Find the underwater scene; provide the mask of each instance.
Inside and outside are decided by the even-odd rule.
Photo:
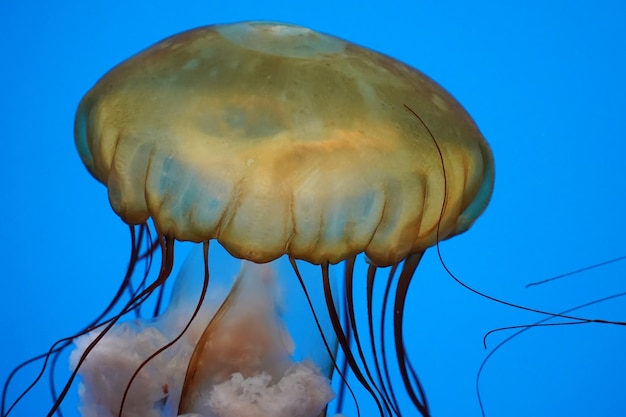
[[[68,0],[54,3],[30,1],[0,5],[0,36],[4,38],[0,111],[5,147],[0,213],[6,233],[1,248],[0,304],[2,417],[39,416],[91,417],[548,416],[620,416],[626,414],[623,347],[626,343],[626,227],[621,219],[626,210],[623,113],[626,108],[626,6],[617,1],[541,2],[317,2],[115,1],[89,4]]]

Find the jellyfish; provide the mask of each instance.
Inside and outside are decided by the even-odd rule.
[[[130,228],[133,244],[129,275],[140,260],[160,251],[161,266],[154,281],[137,287],[118,315],[94,325],[78,339],[71,360],[74,372],[49,415],[55,412],[76,375],[81,375],[82,414],[86,416],[329,416],[328,402],[350,391],[358,407],[358,396],[345,380],[351,372],[375,406],[373,415],[430,415],[426,394],[403,342],[407,323],[404,313],[407,291],[424,251],[438,242],[466,231],[486,208],[495,182],[492,152],[472,119],[452,96],[424,74],[389,57],[331,36],[286,23],[247,22],[203,27],[172,36],[135,55],[108,72],[82,99],[75,118],[75,143],[83,163],[92,176],[107,187],[110,206]],[[120,320],[165,286],[172,272],[176,242],[193,242],[200,248],[190,255],[200,272],[180,271],[166,312],[155,317]],[[208,259],[216,246],[242,262],[241,270],[232,281],[213,272]],[[155,243],[140,257],[139,240],[153,228]],[[279,274],[273,265],[282,259],[289,268]],[[373,293],[375,284],[385,282],[384,294]],[[330,387],[333,376],[340,381],[337,393]],[[364,300],[354,289],[365,286]],[[408,411],[400,399],[409,399]]]

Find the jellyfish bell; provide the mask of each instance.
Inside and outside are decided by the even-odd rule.
[[[341,40],[292,25],[253,22],[201,28],[173,36],[136,55],[109,72],[84,97],[76,114],[76,146],[91,175],[107,186],[112,207],[125,222],[138,225],[152,218],[160,234],[199,243],[215,238],[234,256],[256,262],[268,262],[284,254],[314,263],[336,263],[363,251],[376,265],[391,265],[467,228],[488,203],[493,182],[493,163],[490,150],[471,118],[448,93],[423,74],[392,59]],[[446,169],[445,190],[441,158]],[[405,106],[420,115],[418,120]],[[442,156],[432,141],[436,138]]]
[[[393,59],[345,41],[298,26],[262,21],[203,27],[167,38],[112,69],[83,97],[74,123],[76,148],[90,173],[107,187],[111,207],[129,226],[153,222],[164,252],[161,273],[148,292],[163,284],[172,270],[174,241],[207,242],[217,240],[232,256],[260,264],[287,257],[293,269],[290,280],[300,283],[313,315],[304,326],[319,331],[323,337],[316,348],[333,361],[335,343],[339,343],[351,369],[377,403],[379,414],[402,415],[395,393],[401,385],[420,414],[429,415],[427,403],[402,342],[402,321],[406,291],[422,253],[437,242],[467,230],[487,205],[493,185],[494,173],[492,153],[472,119],[454,98],[424,74]],[[225,416],[245,414],[243,408],[258,407],[249,415],[262,415],[258,401],[246,405],[244,385],[267,389],[251,397],[289,398],[298,405],[308,404],[313,391],[320,392],[320,400],[298,415],[319,416],[332,396],[324,390],[319,367],[299,364],[292,357],[295,342],[281,323],[273,272],[258,266],[242,273],[213,314],[201,311],[206,286],[189,323],[175,339],[191,341],[184,351],[185,378],[177,370],[177,395],[181,397],[176,413]],[[352,294],[355,259],[360,253],[368,257],[368,337],[375,346],[370,287],[379,267],[392,266],[388,280],[396,282],[393,311],[394,357],[403,381],[395,385],[382,375],[390,359],[368,361],[362,352]],[[345,286],[342,298],[333,293],[329,265],[345,262]],[[89,356],[106,337],[92,338],[74,363],[78,371],[98,362]],[[133,394],[132,384],[113,384],[118,410],[142,396]],[[217,389],[240,395],[221,402],[223,408],[204,397]],[[299,261],[320,265],[321,272],[313,280],[300,273]],[[321,284],[325,311],[315,307],[307,290]],[[137,368],[166,367],[156,359],[168,349],[134,363]],[[347,324],[341,324],[338,299],[345,299]],[[158,385],[148,404],[158,404],[164,390]],[[358,353],[352,354],[347,336],[352,331]],[[183,336],[195,321],[204,329]],[[324,315],[328,316],[333,336],[324,331]],[[211,294],[207,258],[205,254],[207,294]],[[170,336],[156,335],[154,349]],[[300,382],[280,385],[281,378],[295,378]]]

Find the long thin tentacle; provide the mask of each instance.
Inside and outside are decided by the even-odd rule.
[[[308,290],[297,265],[295,258],[289,257],[290,263],[296,275],[307,300],[311,312],[312,312],[315,322],[324,345],[330,358],[333,358],[333,364],[341,379],[343,384],[348,388],[355,404],[357,412],[357,417],[361,417],[360,409],[354,393],[352,389],[347,382],[344,372],[339,368],[334,359],[335,355],[325,335],[316,311],[314,307]]]
[[[426,417],[431,416],[423,387],[416,375],[412,373],[418,392],[416,393],[409,377],[406,352],[403,335],[404,309],[409,286],[422,254],[413,254],[408,256],[404,262],[402,270],[399,277],[394,304],[394,337],[397,360],[401,376],[405,389],[411,400],[422,416]]]
[[[386,385],[388,388],[394,408],[399,410],[399,404],[395,395],[389,371],[389,361],[387,357],[386,328],[386,323],[387,313],[391,291],[391,287],[397,270],[398,264],[394,264],[391,268],[386,283],[383,297],[380,327],[380,339],[382,362]]]
[[[374,309],[373,306],[373,301],[375,277],[378,267],[374,265],[369,265],[367,275],[367,308],[368,324],[370,339],[370,344],[374,360],[375,369],[379,387],[382,391],[385,399],[396,416],[401,414],[397,403],[394,396],[390,395],[391,388],[388,389],[383,379],[381,369],[381,364],[379,358],[378,349],[376,343],[376,335],[373,316]],[[380,323],[380,333],[382,334],[385,328],[384,317],[384,311]],[[386,308],[386,301],[383,304],[383,309]],[[384,293],[388,296],[388,290]],[[394,276],[391,273],[390,279]]]
[[[349,316],[349,320],[354,339],[357,349],[357,351],[365,372],[373,390],[377,392],[384,408],[387,413],[391,415],[391,409],[385,396],[376,383],[368,366],[368,362],[365,358],[360,339],[358,329],[354,305],[354,288],[353,281],[355,258],[353,257],[346,260],[345,271],[345,283],[347,303],[347,309]],[[369,318],[371,319],[371,310],[368,309]],[[370,325],[369,327],[370,336],[373,330]]]
[[[131,253],[124,279],[109,304],[100,314],[80,331],[68,337],[57,340],[46,353],[34,357],[16,366],[7,378],[3,388],[2,397],[0,405],[0,416],[7,417],[15,407],[41,379],[50,361],[49,382],[53,404],[59,401],[54,385],[54,370],[60,354],[71,344],[74,339],[87,333],[101,326],[106,325],[108,321],[102,321],[113,309],[119,302],[125,292],[128,291],[131,299],[137,295],[132,288],[132,279],[137,262],[146,259],[146,263],[151,263],[151,257],[154,247],[148,249],[145,254],[140,255],[140,251],[143,234],[147,232],[149,236],[149,228],[147,224],[142,224],[138,226],[129,226],[131,238]],[[13,377],[24,367],[41,359],[45,360],[39,373],[31,383],[13,402],[7,409],[6,404],[6,399],[9,387]],[[62,417],[61,409],[57,408],[57,417]],[[135,227],[139,229],[137,233]],[[146,271],[144,281],[147,275]]]
[[[54,403],[46,417],[52,417],[60,406],[78,373],[80,367],[89,354],[120,318],[135,308],[137,304],[142,302],[169,277],[173,266],[174,250],[174,240],[166,237],[161,237],[160,240],[163,254],[161,268],[158,276],[154,282],[126,304],[122,311],[110,320],[100,334],[98,334],[82,354],[59,396],[58,400]]]
[[[176,337],[147,357],[136,369],[129,380],[123,394],[118,414],[118,417],[122,417],[123,409],[128,395],[133,382],[142,369],[152,360],[180,340],[187,331],[198,314],[204,301],[207,291],[209,283],[209,242],[205,242],[203,245],[204,265],[204,273],[203,284],[199,299],[192,314],[184,327]]]
[[[344,354],[341,357],[341,364],[339,367],[340,371],[339,374],[342,375],[342,381],[339,386],[336,398],[335,405],[335,413],[340,414],[343,409],[343,403],[345,395],[345,390],[347,385],[346,381],[349,373],[349,368],[347,358]],[[352,340],[352,334],[350,326],[350,318],[348,312],[347,306],[347,302],[345,299],[345,293],[344,296],[344,300],[342,312],[343,314],[343,326],[346,330],[346,338],[348,339],[348,343],[351,344]]]
[[[325,298],[330,318],[340,346],[350,365],[351,369],[355,376],[361,384],[375,401],[380,417],[385,415],[381,402],[361,371],[351,350],[347,339],[342,328],[337,310],[334,303],[330,282],[329,268],[329,264],[326,262],[321,264],[322,276]]]

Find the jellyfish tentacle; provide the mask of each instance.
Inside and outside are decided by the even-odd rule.
[[[347,310],[349,319],[350,327],[354,336],[354,339],[361,362],[371,385],[372,389],[376,391],[382,401],[383,406],[389,415],[392,415],[392,411],[388,402],[385,396],[376,383],[370,370],[364,354],[359,335],[354,305],[354,294],[353,277],[355,261],[355,256],[346,260],[345,267],[345,292],[347,300]],[[372,334],[372,327],[369,325],[369,333]],[[367,315],[371,318],[371,309]],[[351,345],[348,341],[347,346]]]
[[[158,240],[153,241],[149,225],[146,222],[135,226],[129,225],[131,236],[131,255],[122,284],[120,288],[109,305],[99,317],[98,322],[107,314],[111,311],[114,306],[118,302],[122,295],[122,291],[126,289],[129,299],[136,297],[145,287],[152,264],[154,253],[159,246]],[[133,285],[132,278],[135,273],[136,266],[143,261],[145,264],[141,280],[135,289]],[[141,317],[140,303],[132,310],[137,318]],[[144,242],[144,234],[146,241],[146,247],[145,252],[141,253],[141,247]]]
[[[375,340],[375,329],[373,317],[373,298],[375,278],[378,267],[375,265],[371,264],[368,266],[367,277],[367,286],[366,290],[367,294],[367,311],[369,334],[369,339],[371,350],[373,354],[373,358],[378,384],[383,393],[385,399],[396,415],[400,415],[400,410],[394,396],[392,398],[388,389],[383,381],[379,359],[378,351]],[[381,333],[384,326],[384,320],[381,319]]]
[[[621,261],[626,260],[626,254],[618,257],[607,260],[591,265],[584,267],[571,271],[534,282],[529,283],[524,287],[527,288],[540,285],[574,275],[584,272],[617,262]]]
[[[553,317],[557,317],[584,322],[622,325],[626,325],[626,322],[610,321],[599,319],[591,319],[563,314],[549,312],[544,310],[536,309],[509,302],[486,294],[473,288],[466,284],[453,274],[444,261],[441,252],[440,244],[442,236],[441,231],[449,196],[448,191],[448,178],[446,172],[446,166],[441,146],[422,117],[409,106],[404,104],[405,109],[415,116],[426,129],[437,151],[441,168],[444,194],[439,215],[436,226],[436,235],[435,246],[440,263],[448,275],[460,285],[466,289],[482,297],[500,304],[522,310],[536,313]],[[615,261],[622,259],[616,259]]]
[[[498,343],[486,356],[483,360],[476,374],[475,385],[476,394],[482,416],[485,417],[484,405],[480,391],[480,380],[483,371],[486,365],[495,354],[499,350],[513,339],[530,330],[536,327],[540,327],[551,324],[546,321],[552,320],[560,316],[586,307],[624,296],[626,296],[626,292],[622,292],[597,299],[591,301],[562,311],[558,314],[554,316],[546,317],[532,324],[517,326],[511,326],[492,330],[484,336],[483,342],[486,350],[486,337],[496,331],[515,329],[520,329]],[[584,324],[590,322],[582,321],[576,321],[578,322],[554,323],[554,325]]]
[[[130,299],[132,299],[135,293],[131,279],[134,274],[136,265],[139,261],[141,255],[140,252],[141,245],[145,234],[149,235],[149,227],[144,223],[137,227],[138,231],[136,231],[134,226],[129,226],[131,234],[131,259],[129,260],[127,270],[123,281],[129,283],[125,287],[126,290]],[[141,313],[139,309],[135,309],[134,312],[136,317],[140,317]],[[145,232],[147,228],[148,232]],[[151,263],[150,259],[148,263]]]
[[[361,384],[375,401],[380,416],[384,416],[385,414],[380,400],[370,385],[365,378],[358,365],[355,358],[350,349],[348,341],[341,326],[340,320],[334,302],[330,283],[329,266],[328,261],[321,264],[324,293],[329,315],[340,346],[350,365],[352,371]]]
[[[326,350],[328,354],[331,358],[334,358],[335,356],[325,335],[319,319],[314,307],[308,290],[297,265],[295,258],[290,256],[289,259],[291,265],[304,293],[311,312]],[[340,369],[335,360],[333,359],[333,366],[342,380],[342,385],[345,385],[348,389],[354,401],[357,412],[357,416],[360,417],[360,408],[355,395],[352,389],[348,383],[344,371]]]
[[[404,312],[406,297],[411,280],[418,265],[422,257],[423,253],[409,255],[403,265],[397,284],[394,305],[394,337],[396,356],[401,376],[405,389],[411,400],[423,417],[431,416],[423,387],[420,381],[413,374],[419,393],[419,398],[412,385],[407,367],[408,360],[404,342],[403,331]]]
[[[209,273],[209,241],[203,243],[204,273],[202,288],[197,304],[186,324],[176,337],[147,357],[135,370],[131,376],[124,391],[119,408],[118,417],[122,417],[123,409],[131,387],[134,381],[142,369],[151,361],[160,354],[172,346],[183,337],[200,311],[206,295],[209,283],[210,276]],[[162,284],[161,289],[164,287]]]
[[[341,357],[341,366],[340,366],[342,377],[342,382],[339,386],[335,403],[335,414],[340,414],[343,409],[343,402],[345,394],[346,378],[348,377],[349,369],[347,358],[344,354]],[[342,312],[343,314],[343,326],[346,330],[346,336],[349,345],[352,341],[352,334],[349,320],[350,320],[347,307],[347,302],[345,299],[345,292],[344,295],[344,299]]]
[[[146,251],[137,258],[139,260],[144,261],[144,267],[143,276],[136,290],[129,288],[129,297],[132,298],[144,289],[150,273],[152,269],[154,254],[160,246],[159,239],[153,239],[150,227],[149,227],[147,223],[140,229],[145,232],[147,238],[146,243]],[[142,303],[138,303],[136,308],[133,309],[137,318],[141,318],[141,309]],[[163,297],[163,293],[160,292],[157,300]]]
[[[381,349],[381,361],[383,368],[386,385],[387,387],[393,403],[396,409],[399,409],[399,404],[395,395],[391,381],[389,370],[389,361],[387,356],[386,329],[385,322],[386,324],[387,312],[391,291],[391,287],[399,264],[395,264],[391,266],[387,279],[383,296],[381,312],[380,329],[380,334],[379,338]]]
[[[61,392],[57,401],[53,405],[46,417],[52,417],[60,406],[78,373],[80,367],[89,354],[104,337],[123,316],[134,309],[138,303],[142,302],[157,288],[162,285],[169,276],[173,267],[174,257],[174,239],[161,235],[159,239],[162,251],[162,262],[160,271],[158,276],[153,283],[128,302],[122,311],[109,320],[105,327],[86,348],[77,362],[75,367]]]
[[[36,356],[16,366],[9,375],[5,382],[0,403],[0,416],[5,417],[9,415],[13,409],[41,379],[50,361],[49,385],[53,403],[59,402],[54,383],[54,370],[60,354],[70,345],[74,339],[110,322],[108,321],[100,322],[117,304],[124,294],[127,290],[131,299],[136,295],[132,287],[131,279],[134,273],[135,267],[139,260],[148,259],[147,268],[151,262],[151,256],[157,244],[150,244],[150,248],[144,254],[140,254],[143,233],[150,234],[150,228],[144,223],[136,226],[129,225],[131,240],[131,253],[125,275],[113,298],[101,313],[81,330],[73,335],[57,340],[47,352]],[[33,381],[13,402],[10,407],[6,408],[6,398],[9,386],[14,376],[24,367],[43,358],[44,362],[40,371]],[[58,417],[63,415],[58,407],[57,412]],[[147,272],[143,279],[146,280]]]
[[[158,293],[156,297],[156,302],[152,313],[152,317],[155,318],[159,316],[161,312],[161,308],[163,299],[165,294],[165,285],[161,285],[158,289]]]

